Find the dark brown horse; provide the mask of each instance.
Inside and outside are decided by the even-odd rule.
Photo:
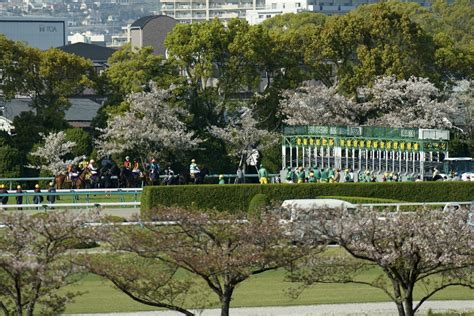
[[[62,174],[55,176],[54,182],[55,186],[56,189],[60,189],[64,188],[71,189],[79,189],[85,187],[86,181],[86,175],[90,172],[88,168],[85,168],[79,175],[78,177],[73,180],[68,178],[66,175]]]

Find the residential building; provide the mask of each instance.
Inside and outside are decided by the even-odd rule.
[[[131,44],[133,48],[139,49],[143,47],[150,46],[154,47],[154,54],[166,56],[166,49],[164,45],[164,42],[167,35],[174,27],[178,23],[174,18],[163,15],[152,15],[143,17],[135,21],[130,27],[130,32]]]
[[[107,68],[107,61],[116,50],[111,48],[93,44],[79,42],[79,43],[70,44],[65,46],[59,47],[59,49],[72,54],[91,60],[97,73],[101,72]]]
[[[65,119],[71,126],[85,129],[90,128],[92,120],[96,115],[101,105],[87,98],[74,97],[69,99],[71,105],[69,109],[65,111]],[[0,123],[1,121],[0,130],[4,130],[8,133],[14,133],[14,128],[12,124],[15,117],[18,116],[23,112],[31,111],[34,112],[34,110],[31,106],[31,98],[17,98],[10,101],[6,101],[2,112],[2,116],[0,116]]]
[[[204,21],[218,18],[225,21],[234,18],[238,18],[245,19],[247,10],[256,10],[265,8],[265,0],[182,0],[161,0],[161,12],[164,14],[172,17],[181,23],[188,23]]]
[[[265,4],[264,8],[258,9],[247,10],[245,18],[251,25],[260,23],[267,19],[278,15],[287,13],[310,12],[316,12],[330,15],[339,14],[344,14],[356,8],[358,5],[369,4],[380,2],[379,0],[265,0]],[[409,2],[416,2],[423,6],[429,6],[430,4],[429,0],[413,0]]]

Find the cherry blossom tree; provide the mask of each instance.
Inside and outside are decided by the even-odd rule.
[[[253,117],[253,111],[248,108],[244,108],[243,113],[239,112],[233,116],[229,116],[227,126],[225,127],[212,126],[209,130],[211,134],[225,142],[229,147],[229,154],[240,159],[239,167],[243,167],[245,171],[245,163],[256,151],[258,152],[270,147],[278,141],[279,141],[279,134],[263,129],[258,128],[258,122]]]
[[[86,240],[87,236],[83,233],[84,225],[89,221],[94,220],[95,214],[63,212],[50,212],[29,216],[22,212],[0,214],[0,222],[2,226],[0,233],[0,309],[7,315],[26,315],[30,316],[34,314],[51,315],[57,315],[64,311],[65,306],[71,299],[79,294],[68,291],[57,291],[75,280],[74,276],[78,271],[68,258],[68,252],[74,244],[81,240]]]
[[[67,141],[65,131],[61,131],[59,132],[54,132],[47,134],[42,134],[43,142],[34,151],[29,154],[35,158],[37,163],[28,165],[28,167],[38,169],[50,171],[55,176],[66,173],[68,165],[77,163],[82,157],[76,157],[73,159],[66,159],[66,156],[72,153],[73,148],[76,146],[76,143],[71,141]]]
[[[302,224],[305,230],[305,242],[335,242],[346,251],[348,255],[332,257],[328,256],[310,257],[301,264],[300,268],[293,271],[290,279],[309,285],[317,283],[355,283],[368,285],[384,291],[396,305],[400,316],[411,316],[418,311],[421,305],[439,291],[451,286],[463,286],[474,289],[474,232],[468,221],[469,213],[466,209],[453,212],[444,212],[436,210],[421,210],[409,213],[398,212],[394,213],[363,209],[354,210],[328,209],[311,212],[311,221]],[[381,274],[370,281],[358,278],[362,271],[379,266]],[[414,301],[415,286],[420,295],[419,302]]]
[[[254,275],[289,265],[304,254],[304,248],[293,247],[284,233],[276,216],[264,215],[260,218],[245,220],[241,216],[211,211],[203,213],[170,207],[152,211],[151,220],[160,221],[163,225],[144,224],[144,228],[134,228],[119,226],[109,226],[103,240],[110,244],[113,250],[120,251],[121,257],[129,256],[127,260],[147,260],[149,266],[155,266],[154,270],[138,268],[129,269],[128,262],[124,271],[121,262],[114,263],[114,257],[105,257],[97,266],[92,259],[87,264],[92,271],[109,279],[121,290],[135,300],[144,304],[172,309],[191,316],[192,312],[177,304],[182,302],[182,297],[192,284],[185,284],[194,278],[205,282],[194,283],[200,286],[199,292],[209,294],[203,290],[203,286],[216,295],[220,304],[222,316],[228,316],[233,293],[238,285]],[[179,283],[174,277],[174,271],[179,268],[192,275]]]
[[[155,84],[151,83],[151,91],[136,93],[130,95],[128,101],[130,105],[130,109],[124,113],[110,118],[107,123],[107,127],[101,130],[102,134],[96,142],[99,155],[103,156],[115,153],[134,152],[139,154],[142,158],[151,156],[155,157],[169,153],[178,154],[197,147],[202,141],[196,137],[193,131],[189,131],[184,123],[183,119],[189,112],[172,104],[170,100],[171,96],[170,90],[159,89]]]
[[[398,80],[393,76],[379,77],[371,87],[361,87],[358,91],[362,101],[357,103],[337,93],[334,87],[328,88],[321,84],[313,83],[307,83],[298,89],[286,91],[285,98],[281,101],[282,111],[287,117],[285,122],[290,125],[358,125],[365,124],[375,126],[408,127],[437,128],[453,128],[453,116],[460,115],[456,111],[456,99],[450,94],[444,94],[427,79],[412,77],[407,80]]]
[[[358,120],[358,108],[356,103],[337,93],[336,87],[327,87],[321,83],[309,82],[305,82],[304,85],[294,90],[285,91],[281,104],[283,113],[287,118],[284,123],[291,125],[348,125],[357,124]]]
[[[367,101],[362,104],[362,109],[369,125],[374,125],[398,127],[446,128],[452,128],[452,117],[456,114],[455,109],[456,100],[450,97],[446,98],[427,78],[422,78],[412,77],[407,80],[398,80],[393,76],[379,78],[375,81],[373,86],[361,89],[359,90]]]

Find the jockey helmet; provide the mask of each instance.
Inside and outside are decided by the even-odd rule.
[[[40,188],[39,184],[36,184],[35,187],[36,189]]]
[[[94,163],[95,162],[92,158],[90,161],[90,163]]]
[[[125,157],[126,160],[130,160],[130,157],[128,156]]]
[[[53,186],[53,182],[51,182],[50,181],[49,186]]]
[[[21,185],[17,185],[16,189],[17,187],[17,189],[21,189]]]
[[[192,159],[191,162],[194,163],[195,163],[195,159]]]

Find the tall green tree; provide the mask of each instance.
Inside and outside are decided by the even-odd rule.
[[[400,79],[406,79],[413,75],[433,78],[435,45],[432,38],[416,23],[410,20],[408,14],[397,12],[385,3],[364,6],[346,15],[331,18],[326,24],[321,34],[319,41],[314,43],[308,49],[320,52],[323,59],[319,62],[330,62],[335,66],[339,89],[349,94],[356,94],[357,88],[372,83],[377,76],[393,75]]]

